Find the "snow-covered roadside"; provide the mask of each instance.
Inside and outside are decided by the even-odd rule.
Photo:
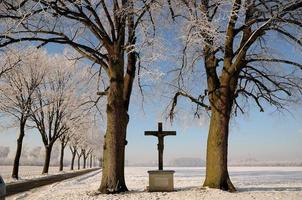
[[[7,198],[8,199],[31,199],[29,200],[56,199],[77,200],[96,199],[105,200],[103,199],[114,200],[123,199],[127,200],[160,199],[187,199],[203,199],[208,200],[217,199],[248,200],[257,199],[261,200],[276,199],[297,200],[302,199],[302,168],[282,167],[263,167],[259,168],[247,167],[230,167],[231,177],[240,192],[232,193],[224,192],[219,190],[211,189],[201,189],[200,187],[204,178],[204,168],[172,168],[176,171],[175,178],[175,192],[163,193],[156,192],[150,193],[144,191],[148,183],[147,171],[151,168],[139,167],[128,167],[126,170],[126,176],[127,186],[131,191],[123,194],[109,195],[96,195],[96,191],[100,183],[101,175],[100,171],[92,172],[82,176],[67,180],[20,194]]]
[[[1,166],[0,164],[0,174],[6,183],[8,183],[22,180],[26,180],[30,179],[43,177],[45,176],[58,174],[74,172],[74,171],[69,170],[69,167],[65,167],[65,168],[63,171],[59,172],[59,167],[57,166],[53,167],[52,165],[49,169],[49,173],[47,174],[41,174],[43,166],[20,166],[19,171],[19,180],[18,180],[11,178],[11,175],[13,166]]]

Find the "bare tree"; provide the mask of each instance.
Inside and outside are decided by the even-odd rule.
[[[31,106],[34,98],[34,92],[41,83],[44,77],[45,73],[43,66],[46,55],[45,51],[32,48],[32,49],[19,50],[15,49],[10,51],[13,57],[17,56],[17,60],[22,59],[18,62],[18,66],[16,66],[9,71],[5,73],[0,81],[0,111],[16,119],[18,122],[20,132],[17,141],[17,148],[13,166],[12,177],[18,179],[19,164],[21,155],[23,140],[25,133],[25,127],[27,120],[30,116],[31,112]],[[8,62],[7,65],[11,65]],[[15,65],[15,62],[12,63]]]
[[[100,156],[101,158],[102,153],[102,149],[99,148],[99,144],[103,144],[103,138],[101,133],[103,132],[99,128],[96,123],[92,123],[91,126],[91,134],[89,138],[89,147],[91,148],[90,157],[90,169],[93,165],[93,158],[96,156]]]
[[[182,64],[178,72],[178,78],[177,90],[172,101],[170,116],[173,118],[178,98],[183,97],[188,99],[197,105],[196,115],[200,115],[200,108],[205,108],[210,114],[211,118],[208,137],[207,150],[206,177],[204,186],[226,190],[235,191],[235,188],[230,180],[227,167],[229,124],[232,113],[236,115],[238,111],[245,112],[241,102],[246,103],[250,98],[259,108],[263,112],[265,101],[281,110],[288,102],[293,102],[301,92],[301,63],[286,54],[276,54],[273,49],[275,41],[270,38],[278,38],[278,43],[297,48],[295,52],[298,56],[301,51],[301,35],[297,34],[302,32],[302,0],[273,1],[249,0],[240,0],[226,1],[222,0],[202,1],[194,1],[180,0],[178,1],[168,1],[172,17],[183,25],[184,47],[182,53]],[[196,96],[185,89],[185,71],[200,64],[204,69],[207,87]],[[283,49],[278,49],[280,53]]]
[[[88,159],[91,152],[92,152],[92,148],[89,148],[88,147],[80,149],[82,150],[83,160],[83,168],[85,169],[87,165],[87,159]]]
[[[59,139],[61,147],[60,148],[60,156],[59,171],[63,171],[64,163],[64,152],[65,148],[70,140],[70,136],[66,134],[63,134]]]
[[[79,162],[81,161],[79,160],[82,155],[81,152],[81,146],[80,148],[85,132],[86,127],[87,129],[87,121],[85,118],[81,118],[77,120],[76,120],[73,126],[72,127],[72,135],[70,139],[69,146],[72,156],[71,161],[71,165],[70,169],[73,170],[74,168],[74,164],[75,158],[78,154],[78,169],[80,165]]]
[[[86,140],[88,131],[91,126],[91,121],[87,121],[87,117],[89,119],[94,112],[85,112],[86,109],[82,110],[80,105],[77,109],[78,110],[73,110],[73,114],[70,120],[69,127],[70,127],[67,133],[63,134],[60,138],[61,146],[60,169],[63,169],[63,164],[64,150],[68,143],[69,143],[69,147],[72,154],[71,165],[71,170],[75,169],[74,168],[74,161],[76,154],[77,150],[81,151],[82,155],[83,155],[84,163],[86,163],[85,158],[87,161],[87,157],[92,151],[92,145],[88,143],[87,138]],[[80,104],[79,105],[83,103],[86,104],[86,101],[82,102],[80,101],[76,101]],[[99,148],[99,145],[101,142],[97,144]]]
[[[21,60],[19,52],[18,53],[17,49],[3,49],[5,50],[0,53],[1,58],[2,58],[0,62],[0,77],[2,77],[2,75],[8,72],[12,69],[13,69],[18,66]]]
[[[82,142],[81,149],[83,157],[83,168],[86,168],[86,163],[88,167],[87,159],[89,158],[89,154],[90,156],[90,168],[92,164],[92,155],[93,151],[97,152],[96,146],[97,148],[100,143],[102,144],[102,141],[100,140],[101,136],[100,132],[91,122],[90,125],[89,129],[87,129],[85,130],[89,133],[86,133],[86,137],[84,137]],[[96,130],[93,130],[94,129]],[[90,133],[92,134],[89,134]]]
[[[57,0],[59,1],[36,0],[30,0],[16,1],[11,0],[2,2],[2,9],[0,13],[11,25],[3,31],[3,36],[0,36],[0,47],[13,43],[24,41],[39,41],[41,46],[51,43],[69,45],[81,54],[81,56],[100,66],[100,70],[99,74],[103,75],[102,71],[106,72],[107,78],[105,90],[98,93],[107,97],[107,126],[106,137],[104,147],[104,161],[101,185],[99,189],[102,193],[113,193],[127,191],[127,189],[124,178],[124,162],[126,138],[126,130],[129,119],[128,111],[133,82],[136,71],[137,51],[136,32],[141,23],[145,22],[147,17],[149,17],[148,22],[153,23],[152,13],[153,9],[157,7],[158,3],[156,0],[123,0],[113,1],[99,0],[95,1],[89,0],[77,1]],[[150,33],[153,26],[148,25],[143,29],[146,35]]]
[[[32,110],[36,110],[32,113],[31,118],[39,132],[45,148],[45,160],[42,173],[48,173],[52,148],[55,142],[64,135],[66,135],[70,128],[69,124],[74,110],[78,107],[76,95],[76,89],[79,85],[77,66],[76,62],[68,60],[63,56],[55,56],[48,60],[48,74],[43,81],[43,83],[35,91],[36,100],[32,105]]]
[[[85,121],[84,119],[80,129],[77,130],[80,135],[79,149],[80,149],[81,154],[83,157],[83,169],[85,169],[88,165],[87,161],[89,157],[89,154],[90,156],[95,149],[96,153],[99,148],[99,144],[102,144],[101,135],[99,129],[96,127],[95,122],[92,117],[87,116]]]
[[[74,163],[76,155],[77,147],[77,145],[71,144],[70,143],[69,148],[70,150],[72,155],[71,162],[70,170],[74,170]]]
[[[78,165],[78,169],[79,171],[81,167],[80,166],[80,159],[82,155],[83,155],[81,150],[79,148],[78,150],[77,148],[76,153],[78,160],[77,161]]]
[[[90,154],[89,163],[89,167],[92,168],[93,166],[93,149]]]
[[[80,153],[80,143],[81,137],[80,137],[76,134],[74,134],[70,141],[69,147],[72,154],[71,165],[70,169],[73,170],[74,170],[74,164],[75,158],[78,154],[79,151]],[[78,163],[80,162],[78,159]],[[76,132],[79,133],[81,132]],[[78,166],[79,168],[79,163]]]
[[[60,144],[61,142],[60,156],[60,160],[59,171],[63,171],[64,161],[64,155],[65,147],[69,144],[67,143],[72,143],[69,145],[72,155],[71,166],[71,170],[73,170],[74,161],[76,153],[76,150],[78,146],[79,140],[82,136],[78,134],[83,134],[79,131],[84,127],[85,120],[91,113],[92,112],[85,112],[82,108],[81,104],[85,104],[86,106],[87,99],[85,98],[78,98],[74,95],[74,101],[76,98],[76,102],[78,106],[74,106],[72,111],[70,110],[72,112],[69,116],[67,126],[67,131],[62,134],[59,138]],[[81,94],[78,90],[77,94]],[[81,87],[85,88],[83,84]],[[83,93],[81,96],[82,97]]]

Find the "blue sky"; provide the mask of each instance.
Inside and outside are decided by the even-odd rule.
[[[289,114],[274,113],[268,112],[261,113],[252,109],[247,116],[241,116],[234,119],[231,126],[229,142],[229,157],[231,161],[241,161],[247,159],[252,159],[262,161],[302,161],[302,127],[301,123],[302,117],[300,108],[295,108],[293,113],[295,117]],[[156,111],[153,106],[145,106],[145,112],[150,114],[137,113],[136,108],[140,109],[140,107],[136,107],[132,105],[130,116],[131,116],[128,128],[128,144],[126,150],[126,159],[130,162],[138,163],[157,161],[157,138],[149,136],[144,136],[144,130],[157,130],[157,123],[160,119],[159,115],[160,111]],[[181,124],[177,125],[176,123],[171,126],[169,121],[164,122],[164,130],[173,130],[177,131],[177,136],[169,136],[165,138],[165,142],[164,157],[166,162],[174,158],[185,157],[192,157],[205,159],[206,144],[208,127],[207,121],[201,126],[196,125],[197,118],[194,120],[192,115],[192,123],[190,128],[185,127]],[[11,146],[14,153],[17,133],[17,130],[9,129],[11,130],[1,133],[1,138],[0,145],[5,146]],[[24,140],[27,147],[38,146],[42,145],[40,137],[37,132],[28,132]]]
[[[229,143],[229,157],[231,161],[242,161],[248,159],[263,161],[302,161],[302,140],[301,109],[297,106],[291,114],[274,112],[272,109],[267,109],[267,112],[261,113],[257,110],[251,108],[250,112],[246,115],[234,118],[231,123]],[[164,130],[177,130],[177,136],[169,136],[165,138],[165,156],[168,160],[181,157],[195,157],[205,159],[206,145],[208,126],[208,117],[204,116],[202,125],[197,125],[199,119],[194,119],[192,114],[187,116],[192,122],[184,127],[184,123],[173,123],[171,128],[170,121],[164,122]],[[161,119],[160,114],[154,110],[155,105],[150,105],[144,110],[149,115],[137,114],[131,115],[128,131],[127,159],[131,161],[138,160],[157,160],[157,138],[143,135],[145,130],[157,130],[157,121]],[[132,105],[131,111],[135,110]]]
[[[229,149],[229,159],[232,161],[243,161],[249,159],[263,161],[298,161],[302,162],[302,110],[298,105],[288,108],[293,112],[291,114],[286,112],[282,113],[276,112],[270,107],[266,107],[265,112],[260,113],[258,108],[251,105],[249,112],[245,115],[240,115],[232,120],[230,128]],[[187,112],[185,116],[171,125],[169,121],[166,121],[162,114],[167,102],[165,101],[146,101],[144,104],[144,112],[142,112],[141,101],[137,99],[138,94],[132,95],[130,110],[130,119],[127,136],[128,144],[126,150],[126,160],[132,163],[152,162],[157,160],[157,138],[143,135],[145,130],[156,130],[158,121],[164,121],[164,130],[173,130],[177,131],[177,136],[169,136],[165,138],[165,144],[164,157],[166,162],[175,158],[186,157],[191,157],[205,159],[206,146],[209,117],[205,115],[200,119],[194,119],[193,113]],[[16,140],[18,129],[11,129],[9,130],[2,130],[0,134],[0,146],[10,146],[13,155],[15,151]],[[25,136],[24,143],[28,146],[42,146],[41,138],[36,131],[29,130]],[[298,61],[302,60],[300,56],[297,57],[292,48],[286,45],[282,47],[289,54],[294,55],[293,59]],[[62,51],[61,47],[55,45],[48,48],[51,53]],[[185,101],[182,105],[189,108],[193,105]],[[277,43],[276,49],[281,47]]]

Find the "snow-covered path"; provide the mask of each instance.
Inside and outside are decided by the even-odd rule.
[[[204,179],[204,168],[173,168],[176,172],[174,179],[176,192],[164,193],[157,193],[159,192],[149,193],[144,191],[148,183],[147,171],[153,168],[137,167],[126,167],[126,181],[130,192],[122,194],[110,195],[97,195],[96,192],[100,183],[101,175],[100,171],[92,172],[85,175],[36,189],[25,193],[12,196],[6,199],[20,199],[41,200],[45,199],[53,200],[58,199],[75,200],[98,199],[102,200],[106,199],[110,200],[127,199],[135,200],[160,199],[169,199],[173,200],[178,199],[201,199],[208,200],[212,199],[243,200],[250,200],[255,199],[266,200],[271,199],[298,200],[302,199],[302,167],[230,167],[231,178],[239,192],[233,193],[224,192],[219,190],[211,189],[199,189]]]

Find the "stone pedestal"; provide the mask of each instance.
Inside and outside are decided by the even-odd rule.
[[[174,190],[174,180],[173,182],[174,172],[176,171],[170,170],[150,170],[152,171],[148,171],[149,175],[149,184],[148,191],[151,192],[170,192]]]

